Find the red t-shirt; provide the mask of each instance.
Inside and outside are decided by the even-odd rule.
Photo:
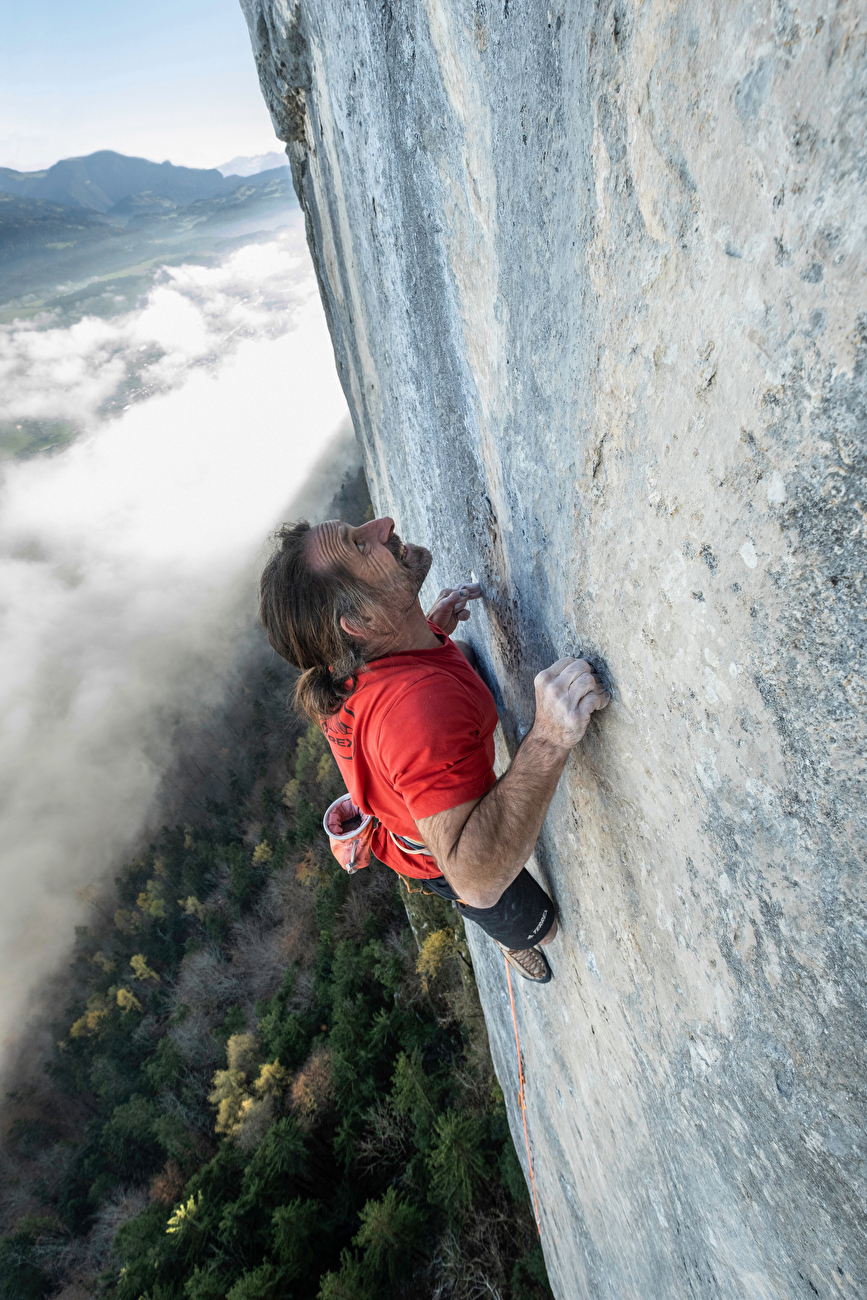
[[[405,853],[395,845],[388,832],[417,841],[420,837],[415,821],[483,796],[495,783],[493,734],[498,720],[495,703],[488,689],[447,635],[431,623],[430,627],[442,644],[435,649],[397,653],[371,662],[359,676],[357,689],[337,713],[325,720],[323,729],[353,802],[365,813],[373,814],[380,821],[371,846],[379,859],[403,875],[426,879],[442,874],[432,856]]]

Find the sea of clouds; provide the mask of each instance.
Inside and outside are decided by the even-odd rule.
[[[255,618],[255,577],[267,550],[266,535],[283,518],[317,508],[358,461],[299,216],[267,242],[246,245],[215,265],[166,268],[139,310],[112,319],[88,317],[66,328],[41,320],[0,329],[0,420],[69,420],[85,432],[55,454],[0,465],[0,872],[3,902],[0,912],[0,1045],[20,1037],[33,990],[64,956],[84,908],[77,891],[100,881],[141,836],[179,736],[221,702]]]

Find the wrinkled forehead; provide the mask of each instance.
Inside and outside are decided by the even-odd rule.
[[[345,562],[349,549],[349,526],[341,520],[328,520],[311,527],[307,535],[305,549],[308,562],[314,571],[327,571]]]

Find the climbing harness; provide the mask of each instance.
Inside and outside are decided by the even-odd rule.
[[[431,856],[430,849],[421,842],[415,841],[403,836],[398,835],[389,830],[388,833],[394,844],[405,853],[418,855],[419,854]]]
[[[404,887],[406,888],[408,894],[412,894],[419,893],[428,897],[435,897],[444,898],[444,896],[433,890],[424,887],[424,878],[409,878],[394,869]],[[453,899],[446,899],[443,901],[448,901],[465,907],[468,906],[463,899],[456,895]]]
[[[518,1066],[519,1088],[519,1097],[522,1114],[529,1173],[533,1199],[535,1221],[537,1228],[537,1232],[541,1235],[540,1219],[535,1184],[533,1166],[528,1135],[523,1068],[510,970],[508,962],[504,957],[504,963],[506,971],[515,1037]]]

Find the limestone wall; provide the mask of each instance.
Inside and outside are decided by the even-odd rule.
[[[535,866],[561,908],[552,986],[516,990],[544,1249],[558,1300],[863,1296],[867,1291],[864,1219],[864,910],[865,526],[865,21],[859,4],[755,0],[572,0],[549,7],[526,0],[243,0],[266,98],[292,160],[343,379],[377,507],[436,553],[432,587],[477,574],[488,597],[472,633],[502,708],[506,750],[532,723],[532,675],[563,652],[590,654],[609,675],[615,698],[570,763],[540,840]],[[473,946],[497,1064],[522,1152],[514,1040],[501,961],[484,939]]]

